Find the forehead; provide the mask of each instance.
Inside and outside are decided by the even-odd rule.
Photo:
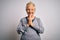
[[[25,7],[27,8],[34,8],[36,7],[32,4],[30,4]]]

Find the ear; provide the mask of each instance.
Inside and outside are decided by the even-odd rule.
[[[26,11],[27,13],[27,9],[25,9]]]

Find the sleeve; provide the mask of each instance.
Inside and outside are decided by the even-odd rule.
[[[38,20],[37,18],[37,21],[38,25],[34,24],[36,25],[33,25],[33,27],[36,31],[37,29],[37,32],[42,34],[44,31],[44,27],[43,29],[42,23],[39,18]]]
[[[17,28],[17,33],[19,34],[24,32],[24,30],[22,28],[22,20],[20,20],[20,22]]]

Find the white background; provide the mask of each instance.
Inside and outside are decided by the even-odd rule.
[[[43,24],[44,28],[44,32],[45,33],[41,34],[41,39],[44,40],[60,40],[60,0],[0,0],[0,39],[5,39],[3,40],[8,39],[19,40],[20,38],[19,37],[21,36],[18,35],[16,30],[19,23],[20,19],[21,18],[25,17],[27,15],[25,9],[26,3],[30,1],[33,1],[31,2],[35,3],[36,7],[36,10],[35,15],[40,18]]]

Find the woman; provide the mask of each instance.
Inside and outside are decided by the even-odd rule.
[[[22,33],[21,39],[19,40],[41,40],[39,33],[40,33],[40,34],[44,32],[44,27],[43,29],[42,24],[40,20],[40,19],[35,16],[34,17],[35,8],[35,4],[31,2],[28,2],[26,5],[26,11],[28,16],[23,18],[21,18],[20,22],[17,28],[17,30],[18,34]]]

